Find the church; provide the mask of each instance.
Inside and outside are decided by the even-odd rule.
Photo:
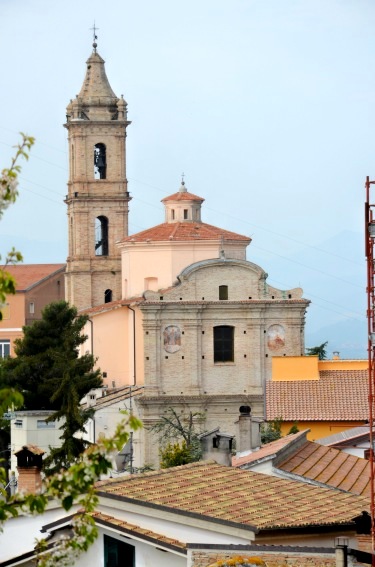
[[[272,356],[303,356],[305,315],[309,301],[303,298],[301,289],[279,290],[268,285],[265,270],[246,259],[246,251],[251,241],[249,237],[204,223],[202,209],[204,198],[189,190],[183,179],[178,190],[164,197],[165,217],[161,224],[128,236],[128,223],[130,196],[126,171],[126,149],[128,117],[126,100],[115,95],[106,75],[104,62],[94,42],[92,53],[87,61],[86,75],[80,92],[67,106],[66,125],[69,148],[69,172],[67,204],[69,248],[65,278],[66,299],[89,317],[86,330],[88,339],[83,349],[93,353],[102,372],[107,393],[121,389],[141,387],[143,392],[133,400],[145,427],[152,426],[169,407],[183,413],[192,412],[204,416],[204,429],[209,430],[219,426],[228,433],[235,435],[240,406],[249,406],[253,416],[261,420],[264,415],[264,391],[271,374]],[[158,459],[154,440],[143,437],[143,462],[153,463]]]

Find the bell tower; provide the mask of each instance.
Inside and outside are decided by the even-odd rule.
[[[87,61],[86,75],[80,93],[67,105],[66,127],[68,131],[69,159],[69,170],[68,193],[65,200],[67,207],[69,239],[69,246],[65,279],[66,299],[80,310],[122,298],[121,297],[121,257],[115,243],[128,235],[128,204],[131,198],[128,191],[126,173],[126,128],[130,123],[127,119],[127,104],[123,97],[117,98],[110,85],[105,72],[104,61],[97,52],[97,45],[94,40],[92,53]]]

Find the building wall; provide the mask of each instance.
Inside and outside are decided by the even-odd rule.
[[[163,297],[150,293],[146,297],[147,301],[139,305],[144,317],[143,323],[145,346],[145,384],[146,392],[162,395],[180,395],[205,394],[210,395],[231,394],[262,395],[265,380],[271,378],[271,361],[273,356],[281,354],[287,356],[303,352],[304,348],[303,340],[305,301],[269,301],[270,290],[265,284],[262,270],[247,262],[219,261],[195,264],[189,273],[184,276],[181,283],[164,293]],[[219,363],[214,361],[214,326],[234,326],[234,361]],[[222,283],[228,286],[228,300],[219,301],[219,287]],[[281,291],[272,289],[271,297],[281,297]],[[174,339],[176,344],[168,336],[172,332],[179,337]],[[280,340],[275,340],[274,329],[280,334]]]
[[[10,356],[14,356],[14,340],[23,336],[22,327],[42,318],[42,311],[50,302],[63,300],[65,296],[64,283],[64,271],[60,272],[46,278],[26,291],[17,291],[15,295],[7,295],[6,304],[2,310],[3,318],[0,322],[0,341],[10,340],[11,346]]]
[[[145,368],[144,373],[145,397],[137,403],[142,404],[142,418],[146,427],[153,426],[169,406],[188,415],[190,410],[204,415],[204,429],[209,430],[219,426],[222,432],[237,435],[237,423],[240,405],[250,405],[254,416],[262,418],[264,414],[264,384],[271,376],[271,360],[274,355],[294,355],[304,352],[304,316],[307,302],[301,299],[301,290],[283,291],[268,287],[263,269],[248,262],[220,259],[204,261],[186,268],[181,275],[181,282],[165,292],[163,296],[153,292],[145,292],[146,301],[139,306],[143,314]],[[216,326],[234,326],[234,359],[227,362],[214,362],[214,330]],[[158,463],[158,448],[154,441],[145,437],[145,463]],[[228,301],[219,299],[219,285],[228,285]]]
[[[11,421],[11,470],[16,470],[17,461],[14,453],[21,449],[25,445],[31,444],[35,445],[41,449],[47,454],[49,453],[49,447],[57,447],[61,446],[61,442],[60,437],[63,432],[59,429],[63,422],[61,419],[47,424],[45,420],[54,412],[40,410],[42,411],[24,411],[14,412],[14,417]]]
[[[227,560],[233,560],[237,559],[237,565],[241,565],[241,558],[253,558],[255,563],[244,563],[244,565],[250,564],[268,567],[336,567],[336,562],[335,553],[311,552],[305,552],[296,550],[290,551],[286,551],[281,548],[276,551],[266,551],[255,547],[250,549],[243,548],[235,551],[231,550],[209,550],[205,549],[199,550],[193,550],[189,558],[188,567],[220,567]]]
[[[0,322],[0,341],[10,341],[10,355],[14,357],[14,340],[23,336],[22,328],[25,324],[25,293],[17,293],[19,294],[7,296],[6,303],[2,310],[3,318]]]
[[[25,324],[30,325],[33,321],[42,319],[42,312],[45,306],[52,302],[64,300],[65,298],[65,290],[64,273],[63,271],[48,278],[32,288],[26,291],[25,296]],[[34,313],[32,313],[31,303],[34,305]]]
[[[224,246],[227,257],[245,260],[246,254],[246,247],[241,243],[226,243],[222,244],[218,241],[200,241],[194,242],[164,242],[132,243],[128,241],[120,245],[122,250],[122,258],[123,298],[139,296],[147,289],[155,291],[172,286],[176,281],[177,277],[187,266],[200,261],[220,257],[220,249]]]
[[[368,367],[368,360],[347,360],[343,359],[319,360],[318,356],[293,356],[281,357],[275,356],[272,360],[272,381],[311,380],[320,380],[319,372],[323,371],[358,370],[366,370]]]
[[[350,422],[348,421],[334,421],[326,422],[302,421],[298,421],[297,425],[300,431],[307,429],[311,429],[307,436],[308,441],[314,441],[358,426],[365,425],[367,424],[363,421]],[[288,421],[284,421],[281,425],[282,436],[286,435],[294,424],[294,422]]]
[[[89,320],[86,324],[84,331],[88,338],[81,348],[81,353],[88,351],[93,353],[96,360],[96,367],[106,374],[103,378],[103,384],[111,389],[133,384],[141,385],[144,381],[144,352],[143,341],[142,312],[135,306],[131,307],[135,312],[135,345],[134,341],[134,312],[125,305],[120,307],[99,313],[92,313]],[[134,359],[135,361],[135,373],[134,370]]]

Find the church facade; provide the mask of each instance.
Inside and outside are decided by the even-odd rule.
[[[68,185],[69,252],[66,277],[67,299],[91,317],[87,327],[88,340],[83,348],[92,350],[103,373],[104,383],[109,389],[135,385],[144,387],[143,395],[134,400],[146,428],[156,423],[169,407],[181,413],[200,413],[205,431],[220,426],[223,431],[235,435],[240,406],[250,406],[254,416],[261,419],[264,414],[264,385],[270,377],[272,356],[299,356],[304,353],[304,333],[305,313],[309,302],[303,298],[301,289],[279,290],[268,285],[266,271],[246,259],[246,250],[251,241],[248,237],[204,223],[202,219],[202,197],[189,192],[183,181],[177,192],[163,199],[165,214],[164,223],[130,236],[126,235],[129,197],[126,178],[125,132],[128,124],[125,101],[115,97],[105,73],[104,64],[94,45],[94,52],[88,60],[86,77],[78,98],[69,104],[67,124],[70,149],[70,177]],[[155,439],[143,432],[143,462],[157,463],[158,455]]]

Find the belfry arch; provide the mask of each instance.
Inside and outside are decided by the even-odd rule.
[[[97,143],[94,147],[94,175],[95,179],[106,179],[107,163],[106,152],[106,148],[105,144],[101,143]]]

